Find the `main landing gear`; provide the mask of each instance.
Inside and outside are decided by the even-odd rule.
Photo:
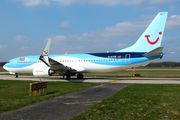
[[[14,76],[16,78],[18,78],[18,73],[15,73]]]
[[[71,78],[71,75],[65,74],[67,75],[63,75],[63,79],[65,79],[66,80]],[[79,74],[81,73],[77,74],[77,79],[83,79],[84,75],[83,77],[83,74]]]
[[[83,79],[84,75],[83,77],[83,74],[78,74],[77,77],[79,79]]]
[[[71,78],[71,76],[69,75],[63,75],[63,79],[65,79],[66,80]]]

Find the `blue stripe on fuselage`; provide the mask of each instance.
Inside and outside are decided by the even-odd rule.
[[[140,52],[112,52],[108,53],[86,53],[88,54],[99,57],[110,58],[125,58],[127,54],[131,54],[130,55],[131,58],[144,57],[142,55],[146,53],[142,52],[143,53]]]

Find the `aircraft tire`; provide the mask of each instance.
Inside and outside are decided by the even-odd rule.
[[[14,76],[16,78],[18,78],[18,74],[16,72]]]
[[[84,75],[83,77],[83,74],[78,74],[77,77],[79,79],[83,79]]]
[[[64,79],[66,80],[71,78],[71,76],[69,75],[64,75],[63,78]]]

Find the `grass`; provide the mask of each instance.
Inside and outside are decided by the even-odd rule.
[[[140,70],[136,69],[135,72],[136,74],[140,74],[140,77],[149,77],[154,78],[152,77],[157,78],[180,78],[180,70]],[[100,77],[132,77],[133,71],[134,70],[122,70],[118,71],[105,73],[88,73],[84,76],[89,77],[95,77],[93,76]],[[146,69],[148,69],[147,67]]]
[[[101,120],[111,120],[115,119],[116,120],[121,119],[126,120],[141,119],[145,120],[146,119],[163,119],[161,120],[170,119],[180,119],[180,85],[170,84],[169,85],[165,84],[160,84],[162,85],[134,85],[128,86],[106,99],[102,100],[102,102],[101,103],[97,103],[91,106],[80,114],[72,118],[72,120],[92,120],[96,119]]]
[[[2,68],[4,67],[0,67],[0,72],[8,72]]]
[[[180,67],[151,67],[139,66],[141,67],[137,67],[134,69],[180,69]]]
[[[47,82],[47,87],[45,91],[45,94],[39,96],[29,97],[29,83],[34,83],[31,81],[16,81],[4,80],[0,80],[0,112],[3,112],[11,110],[25,106],[27,106],[27,105],[42,101],[64,94],[72,92],[77,91],[84,89],[86,89],[93,86],[99,85],[100,84],[88,83],[82,83],[64,82]]]

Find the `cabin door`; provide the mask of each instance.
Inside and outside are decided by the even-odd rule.
[[[13,62],[13,67],[16,67],[17,61],[17,60],[16,58]]]
[[[125,59],[125,63],[126,65],[130,65],[130,54],[126,54]]]

